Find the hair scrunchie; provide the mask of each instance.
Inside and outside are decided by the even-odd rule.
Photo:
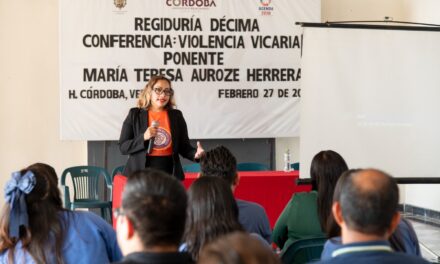
[[[27,171],[25,174],[21,175],[20,172],[13,172],[10,180],[6,184],[4,191],[5,191],[5,199],[10,205],[9,233],[10,238],[19,237],[19,229],[22,225],[26,227],[29,227],[29,222],[26,203],[25,199],[25,195],[29,194],[33,189],[36,183],[36,179],[34,174],[30,171]]]

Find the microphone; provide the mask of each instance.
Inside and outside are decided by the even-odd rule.
[[[148,147],[147,149],[147,153],[150,154],[152,150],[154,143],[155,137],[153,137],[149,139]],[[159,126],[159,122],[155,120],[153,121],[152,122],[152,127],[158,128]]]

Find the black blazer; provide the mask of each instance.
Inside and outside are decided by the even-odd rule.
[[[137,170],[144,169],[146,162],[148,141],[144,141],[143,135],[148,127],[148,112],[147,110],[135,107],[136,108],[131,108],[123,124],[118,144],[121,152],[124,155],[130,155],[124,169],[123,175],[127,176]],[[188,136],[187,125],[180,110],[172,109],[167,112],[168,114],[170,125],[172,143],[173,175],[180,180],[184,180],[184,173],[180,161],[179,154],[188,159],[194,161],[194,156],[196,152],[195,148],[191,146]]]

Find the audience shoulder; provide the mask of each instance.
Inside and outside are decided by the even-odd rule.
[[[109,228],[113,230],[112,226],[102,218],[96,214],[91,212],[85,211],[64,211],[63,214],[66,218],[70,215],[72,215],[74,220],[80,223],[84,224],[88,224],[91,226]]]
[[[317,193],[316,191],[312,191],[310,192],[301,192],[293,194],[292,199],[293,200],[300,202],[306,200],[308,200],[312,198],[316,199],[317,197]]]

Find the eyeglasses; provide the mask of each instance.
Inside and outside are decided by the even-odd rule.
[[[174,90],[172,88],[168,89],[164,89],[157,87],[159,88],[153,88],[153,91],[157,94],[155,95],[161,96],[159,95],[164,94],[166,96],[172,96],[174,94]]]
[[[122,208],[118,207],[120,208],[117,208],[113,209],[113,218],[116,219],[121,216],[124,216],[125,214]]]

